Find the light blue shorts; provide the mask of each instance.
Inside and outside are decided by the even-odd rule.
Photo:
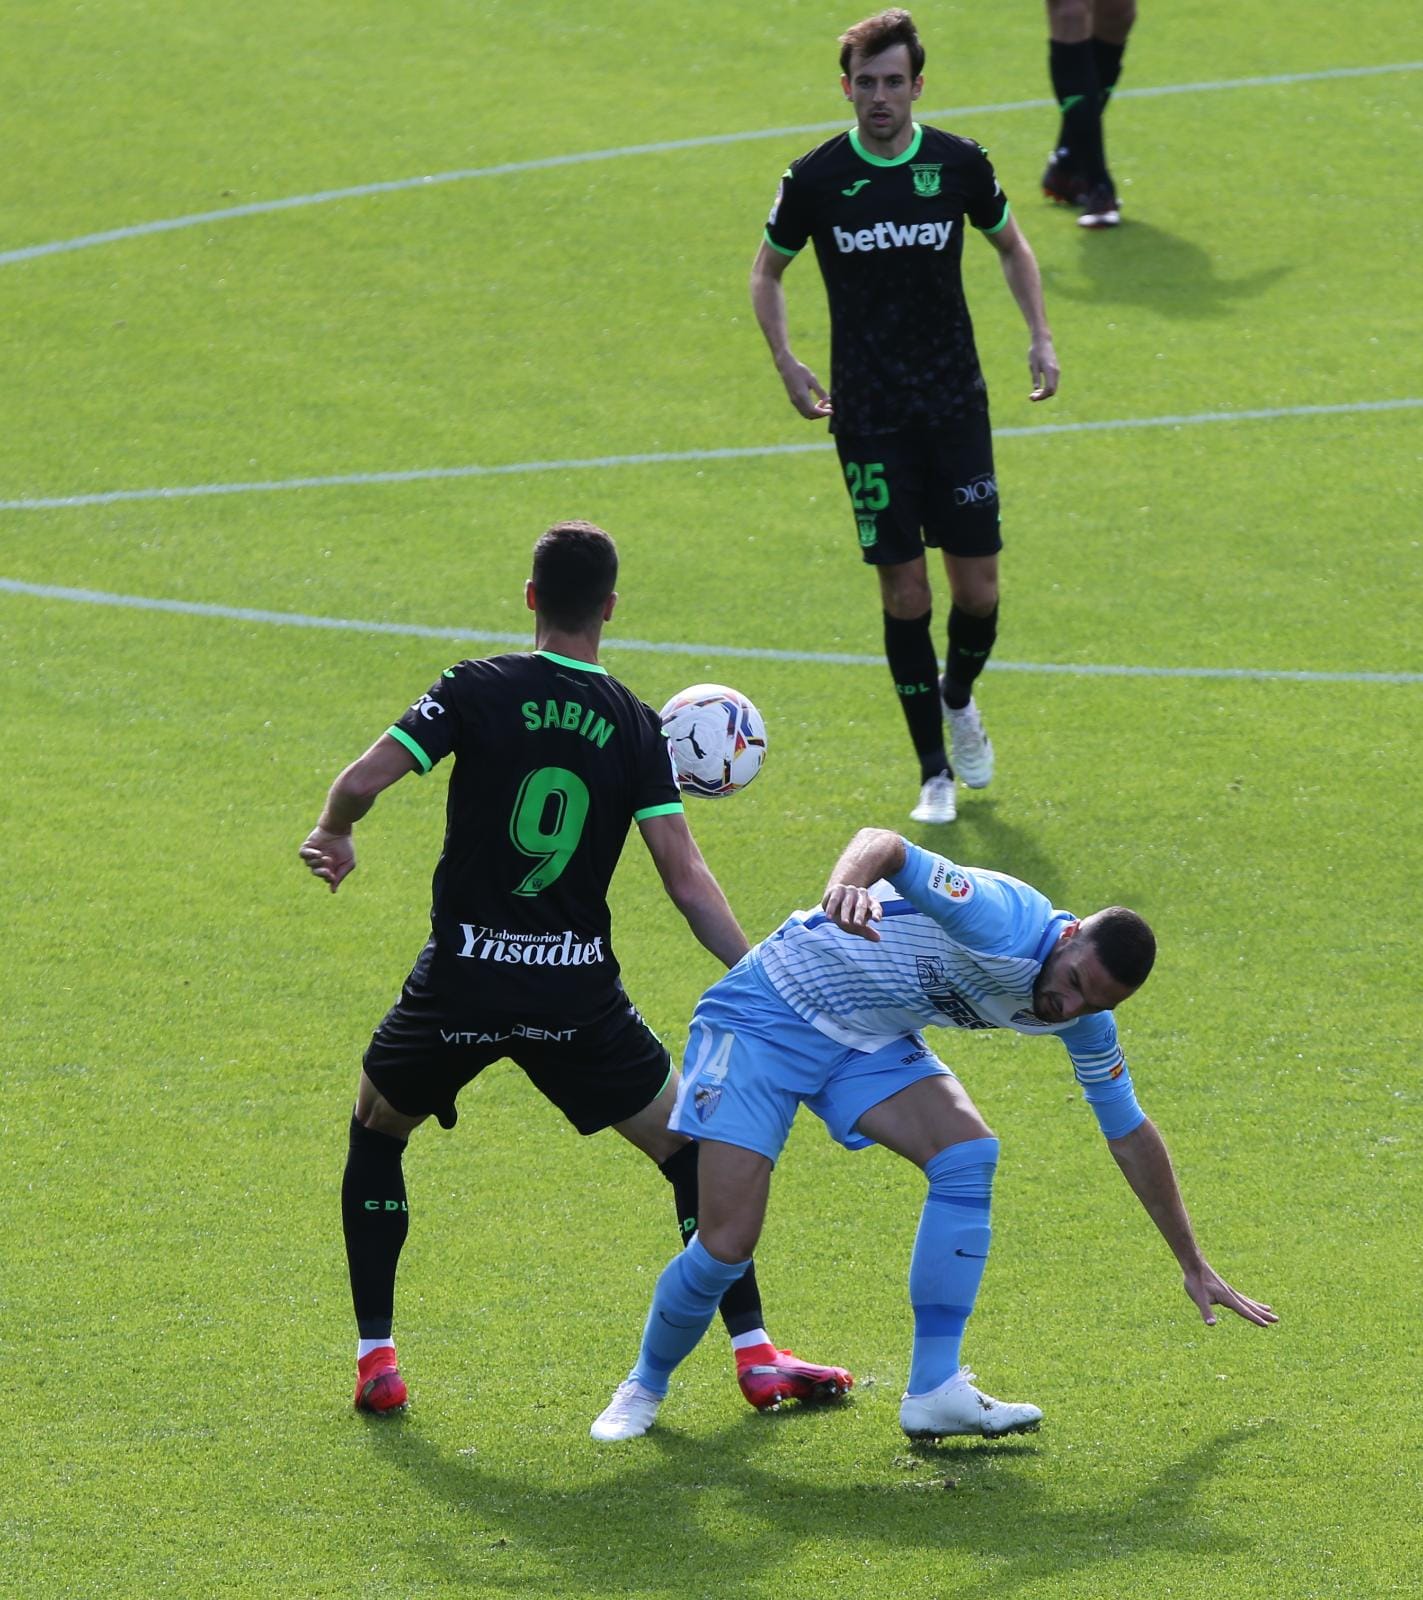
[[[754,960],[745,959],[703,995],[692,1018],[680,1087],[669,1126],[692,1138],[718,1141],[756,1151],[775,1163],[786,1140],[799,1105],[803,1102],[825,1123],[832,1137],[848,1149],[864,1148],[874,1142],[854,1129],[858,1119],[874,1106],[913,1083],[931,1076],[953,1076],[915,1032],[870,1053],[853,1049],[827,1037],[797,1015],[777,993]]]

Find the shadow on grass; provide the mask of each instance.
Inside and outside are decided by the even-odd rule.
[[[1064,872],[1041,848],[1041,830],[1032,818],[1025,824],[1011,821],[998,811],[996,800],[977,797],[961,803],[958,820],[951,828],[920,828],[912,836],[927,849],[943,853],[962,864],[985,867],[1017,877],[1042,892],[1056,905],[1083,917],[1100,908],[1098,903],[1084,904],[1078,892],[1082,863],[1070,859]],[[1105,891],[1108,900],[1138,909],[1149,917],[1158,886],[1142,877],[1139,862],[1134,858],[1128,865],[1115,865]],[[1022,814],[1021,808],[1008,801],[1007,812]]]
[[[1079,1480],[1059,1502],[1051,1498],[1039,1464],[1051,1445],[1025,1439],[909,1444],[870,1459],[862,1484],[829,1486],[822,1469],[803,1477],[780,1456],[774,1471],[757,1464],[767,1425],[795,1430],[823,1414],[794,1410],[775,1419],[745,1417],[708,1437],[690,1438],[660,1424],[646,1439],[606,1448],[578,1438],[553,1460],[533,1460],[527,1473],[493,1470],[472,1453],[453,1457],[421,1435],[417,1418],[373,1429],[381,1456],[431,1499],[448,1505],[463,1532],[408,1546],[408,1555],[439,1570],[439,1578],[469,1593],[560,1594],[714,1594],[718,1600],[753,1600],[811,1551],[825,1580],[815,1593],[890,1593],[895,1577],[874,1570],[888,1561],[901,1573],[906,1558],[932,1579],[936,1558],[954,1557],[954,1600],[991,1600],[1130,1556],[1178,1556],[1183,1562],[1216,1561],[1250,1546],[1189,1505],[1228,1452],[1253,1436],[1253,1428],[1222,1432],[1160,1470],[1132,1496],[1096,1506]]]
[[[996,800],[984,797],[961,798],[958,821],[950,826],[912,825],[905,833],[925,849],[945,855],[963,865],[983,867],[1017,877],[1052,897],[1054,884],[1060,881],[1058,867],[1041,849],[1040,830],[1007,820],[999,813]]]
[[[1229,314],[1239,302],[1259,297],[1293,269],[1288,262],[1232,276],[1224,274],[1209,252],[1193,241],[1138,220],[1128,219],[1120,229],[1100,232],[1082,230],[1079,264],[1087,284],[1053,274],[1049,297],[1103,305],[1139,305],[1174,319],[1209,319]]]

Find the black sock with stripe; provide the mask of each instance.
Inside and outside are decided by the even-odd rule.
[[[944,749],[943,720],[938,691],[938,664],[932,640],[932,609],[919,618],[903,619],[884,613],[884,640],[886,656],[912,741],[920,763],[922,781],[946,771],[949,765]]]
[[[1089,184],[1103,181],[1106,175],[1101,126],[1102,101],[1093,42],[1089,39],[1071,43],[1050,40],[1050,77],[1062,115],[1057,148],[1059,157],[1069,169]]]
[[[399,1256],[408,1232],[408,1210],[402,1162],[406,1141],[366,1127],[353,1115],[351,1120],[349,1149],[342,1185],[342,1217],[354,1309],[360,1338],[388,1338],[392,1330],[395,1280]]]

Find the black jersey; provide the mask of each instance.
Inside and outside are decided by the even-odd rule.
[[[853,129],[826,142],[794,162],[783,177],[764,235],[774,249],[793,257],[812,239],[830,303],[832,429],[858,435],[942,422],[986,407],[987,398],[960,276],[964,222],[994,233],[1008,221],[1009,207],[984,150],[973,141],[916,124],[909,148],[891,161],[868,154]]]
[[[541,651],[464,661],[449,669],[389,730],[427,772],[447,754],[456,756],[449,785],[444,846],[433,876],[432,940],[421,963],[420,980],[439,993],[475,1002],[486,1012],[541,1013],[575,1019],[608,996],[620,972],[612,951],[607,890],[632,821],[684,809],[658,716],[601,667]]]

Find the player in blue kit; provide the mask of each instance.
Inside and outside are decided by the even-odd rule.
[[[1185,1291],[1211,1326],[1217,1304],[1262,1327],[1278,1320],[1270,1307],[1238,1293],[1213,1270],[1199,1248],[1161,1136],[1138,1104],[1111,1013],[1143,984],[1155,959],[1155,939],[1143,918],[1117,906],[1079,921],[1022,881],[985,869],[959,866],[886,831],[866,829],[853,838],[830,877],[820,911],[795,913],[704,995],[694,1014],[672,1126],[700,1141],[700,1232],[659,1277],[637,1362],[591,1430],[595,1440],[636,1438],[652,1425],[674,1369],[702,1337],[725,1290],[746,1269],[763,1224],[772,1170],[800,1103],[808,1104],[847,1149],[879,1143],[921,1167],[929,1181],[908,1275],[915,1339],[899,1423],[911,1438],[969,1434],[992,1437],[1036,1428],[1043,1414],[1036,1405],[998,1401],[980,1391],[958,1357],[988,1255],[991,1193],[999,1143],[956,1077],[932,1054],[919,1031],[925,1025],[1059,1035],[1113,1156],[1182,1268]]]

